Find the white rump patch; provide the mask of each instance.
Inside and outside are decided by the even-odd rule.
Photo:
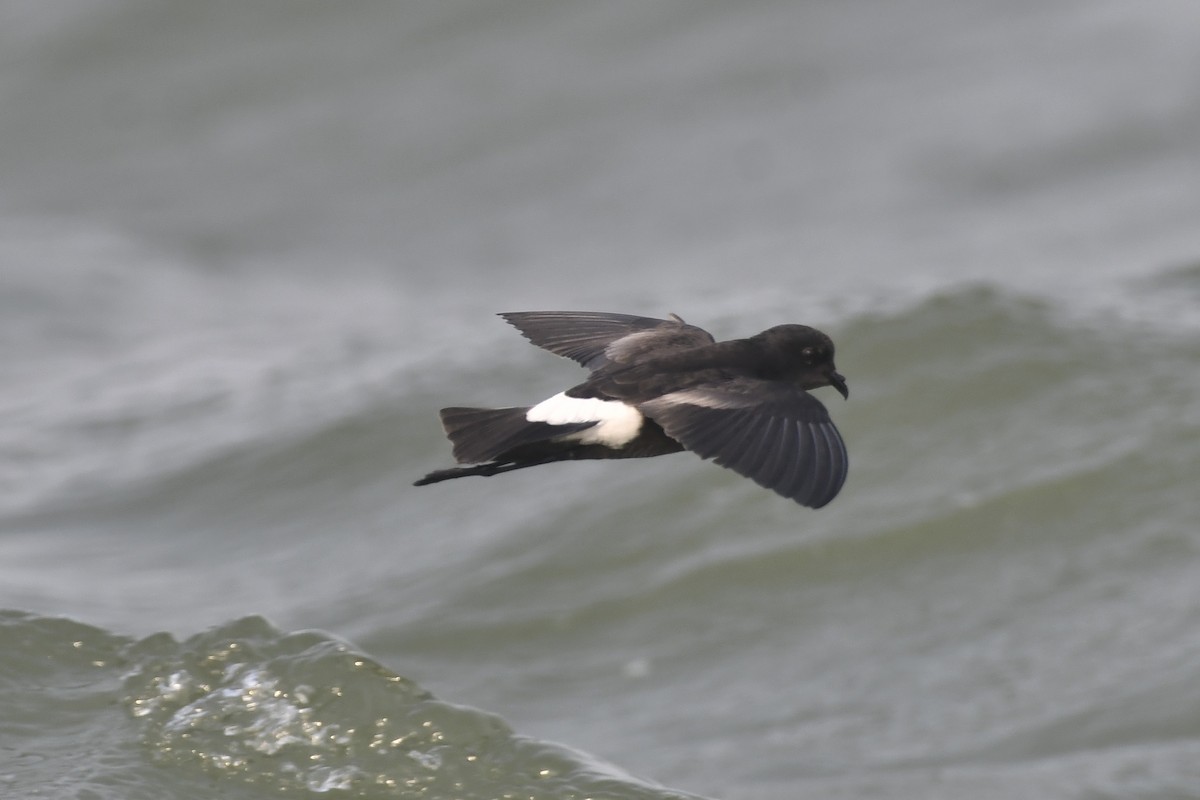
[[[614,448],[623,447],[636,437],[641,427],[644,417],[636,408],[619,401],[608,401],[595,398],[574,398],[560,393],[530,408],[526,415],[526,421],[559,425],[583,422],[596,422],[597,424],[587,429],[566,435],[566,439],[584,444],[599,444]]]

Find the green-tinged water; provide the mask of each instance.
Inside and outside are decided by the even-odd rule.
[[[1200,225],[1197,7],[1183,2],[851,5],[669,2],[569,7],[543,3],[402,5],[59,3],[0,2],[0,610],[0,798],[607,798],[1200,799]],[[582,380],[579,366],[531,347],[494,312],[550,309],[677,314],[725,339],[796,321],[830,333],[851,399],[817,390],[848,443],[851,474],[840,497],[821,511],[806,510],[689,453],[644,460],[563,464],[418,488],[411,481],[452,460],[435,412],[444,405],[530,405]]]
[[[644,776],[706,774],[709,785],[792,786],[802,796],[1181,796],[1200,776],[1200,707],[1189,700],[1199,676],[1200,538],[1194,494],[1200,471],[1200,341],[1147,323],[1068,318],[1047,302],[970,286],[897,312],[852,317],[835,331],[855,400],[832,406],[855,460],[845,494],[824,513],[807,512],[686,454],[650,462],[587,464],[416,490],[403,480],[445,453],[420,412],[398,415],[373,407],[309,435],[213,459],[147,484],[118,506],[25,517],[5,575],[85,576],[27,587],[30,607],[78,608],[73,617],[115,618],[140,600],[162,604],[139,618],[179,619],[186,641],[161,633],[141,641],[72,622],[12,612],[2,630],[4,780],[51,795],[86,784],[99,797],[149,797],[169,784],[176,796],[247,796],[304,790],[360,797],[649,797],[672,795],[544,740],[579,746]],[[278,631],[259,618],[223,622],[195,637],[186,629],[207,614],[225,620],[247,602],[289,622],[346,631],[354,647],[322,633]],[[114,552],[70,554],[62,543],[97,536]],[[1170,276],[1171,292],[1199,290],[1193,269]],[[567,362],[536,359],[520,370],[571,372]],[[371,446],[407,425],[415,445]],[[1138,380],[1115,386],[1114,365],[1135,366]],[[436,701],[428,690],[502,715]]]
[[[14,690],[2,708],[9,732],[36,731],[6,747],[5,782],[35,796],[107,798],[157,797],[169,788],[171,797],[258,797],[264,794],[329,793],[344,797],[681,798],[685,795],[653,788],[576,752],[518,736],[497,716],[439,701],[418,686],[327,635],[313,632],[283,634],[258,617],[238,620],[180,642],[163,633],[137,641],[66,620],[7,613],[2,624],[4,672]]]

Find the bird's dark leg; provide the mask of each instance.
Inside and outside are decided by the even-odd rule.
[[[477,476],[488,477],[506,472],[547,463],[557,460],[553,458],[547,458],[536,460],[511,463],[494,462],[471,466],[450,468],[431,472],[422,478],[414,482],[413,486],[423,486],[451,479],[470,476]]]

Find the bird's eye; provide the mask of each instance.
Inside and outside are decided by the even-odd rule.
[[[814,356],[815,352],[814,347],[804,347],[801,352],[802,356],[807,360],[812,360]]]

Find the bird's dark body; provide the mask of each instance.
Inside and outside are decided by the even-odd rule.
[[[581,363],[591,371],[587,380],[536,406],[492,409],[448,407],[440,413],[458,463],[471,465],[435,471],[416,482],[418,486],[470,475],[487,476],[555,461],[651,457],[689,449],[804,505],[819,507],[835,497],[844,480],[847,464],[843,442],[822,404],[806,391],[830,384],[846,395],[845,381],[834,369],[832,341],[821,332],[803,325],[781,325],[749,338],[716,343],[710,334],[675,317],[669,320],[591,312],[520,312],[501,315],[535,344]]]

